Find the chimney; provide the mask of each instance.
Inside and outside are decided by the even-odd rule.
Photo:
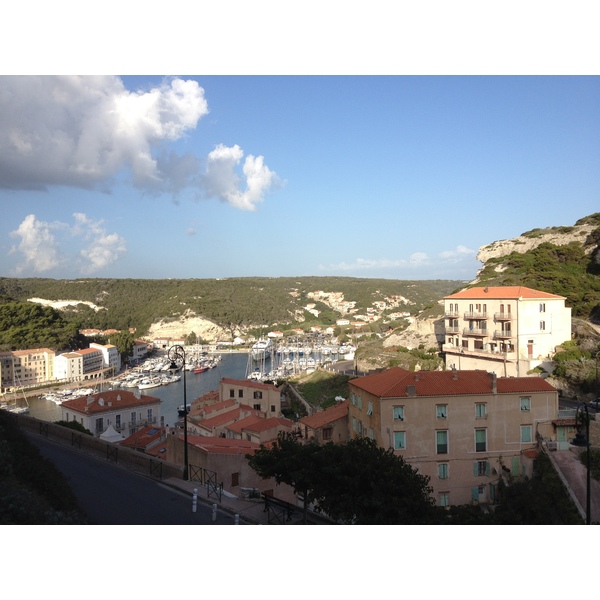
[[[492,392],[493,394],[497,394],[497,377],[496,373],[492,372],[489,373],[492,381]]]
[[[408,385],[406,389],[408,397],[416,397],[416,386],[412,385]]]
[[[415,372],[414,375],[414,379],[415,381],[419,381],[419,377],[418,373]]]
[[[94,402],[94,400],[93,396],[88,396],[87,399],[87,405],[88,405]]]
[[[101,396],[101,398],[99,398],[98,402],[100,406],[104,406],[104,400]]]
[[[458,371],[454,368],[453,369],[453,377],[452,375],[453,380],[457,380],[459,379],[458,375]]]
[[[484,292],[487,293],[489,292],[489,289],[487,285],[484,289]]]

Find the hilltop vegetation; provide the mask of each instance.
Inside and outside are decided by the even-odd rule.
[[[372,307],[373,303],[395,295],[404,296],[412,302],[403,309],[415,315],[425,306],[437,300],[458,286],[459,281],[410,281],[332,277],[304,277],[300,278],[251,278],[174,280],[110,279],[59,280],[35,278],[0,278],[0,302],[25,302],[32,297],[53,301],[69,300],[79,302],[60,311],[62,318],[80,328],[119,329],[135,328],[139,336],[144,335],[153,323],[178,319],[187,315],[196,315],[213,322],[229,332],[231,340],[235,331],[259,331],[276,326],[282,329],[314,323],[332,326],[341,315],[326,304],[310,298],[308,293],[320,291],[343,293],[346,300],[354,301],[359,311]],[[318,318],[304,309],[308,303],[314,303],[320,312]],[[0,338],[0,345],[11,346],[16,342],[14,338]]]
[[[567,297],[567,305],[572,307],[573,316],[600,322],[600,213],[596,213],[578,221],[575,225],[595,225],[583,242],[574,241],[563,246],[544,241],[532,249],[525,252],[514,251],[502,256],[496,256],[487,260],[473,285],[521,285]],[[555,227],[546,229],[536,229],[525,233],[520,237],[531,238],[538,238],[555,233],[565,234],[571,232],[576,227]]]

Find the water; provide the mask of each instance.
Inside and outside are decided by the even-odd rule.
[[[221,378],[245,379],[248,360],[248,355],[244,353],[222,354],[222,359],[216,367],[200,374],[194,374],[192,370],[185,373],[187,403],[190,404],[194,400],[212,390],[218,390]],[[181,380],[168,385],[141,391],[145,395],[161,399],[160,414],[166,426],[174,426],[179,419],[177,408],[183,404],[183,372]],[[29,398],[30,416],[46,421],[56,421],[61,419],[61,408],[50,400],[39,398]],[[140,392],[134,387],[126,391],[132,391],[139,396]]]

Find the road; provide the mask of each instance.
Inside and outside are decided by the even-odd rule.
[[[198,500],[196,512],[192,512],[192,501],[190,496],[149,478],[129,471],[112,463],[90,456],[35,435],[27,435],[28,439],[38,448],[43,456],[52,461],[55,465],[66,477],[79,502],[80,506],[86,513],[92,525],[224,525],[234,524],[234,516],[217,510],[215,522],[212,518],[212,507]]]

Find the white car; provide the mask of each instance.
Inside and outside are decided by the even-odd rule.
[[[600,410],[600,399],[598,399],[590,401],[589,406],[597,410]]]

